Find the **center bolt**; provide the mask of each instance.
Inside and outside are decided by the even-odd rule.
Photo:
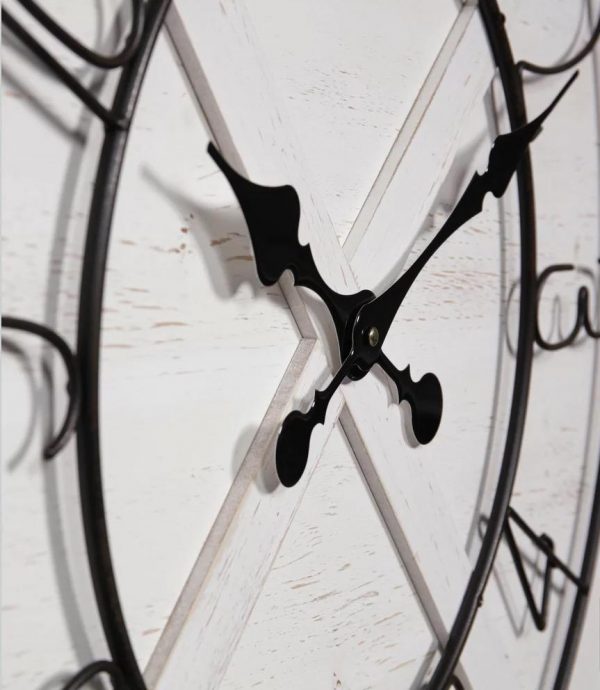
[[[371,347],[376,347],[379,341],[379,330],[375,327],[371,327],[368,332],[367,335],[368,342]]]

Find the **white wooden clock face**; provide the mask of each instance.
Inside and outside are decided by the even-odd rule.
[[[101,443],[109,532],[121,599],[135,652],[150,688],[363,690],[419,687],[440,655],[479,549],[481,531],[495,491],[505,439],[515,364],[511,344],[518,334],[519,222],[514,184],[500,203],[487,198],[483,213],[445,244],[412,288],[386,341],[386,353],[399,369],[410,363],[414,379],[432,370],[444,391],[443,419],[435,440],[420,447],[410,433],[410,415],[380,369],[341,387],[313,438],[306,474],[291,490],[279,485],[274,468],[274,443],[282,420],[291,409],[305,409],[339,364],[334,329],[320,301],[286,277],[270,289],[259,282],[244,217],[225,179],[205,151],[214,140],[232,165],[257,183],[294,185],[301,200],[300,239],[310,245],[323,278],[337,291],[383,290],[408,266],[443,222],[475,170],[484,172],[493,138],[507,127],[505,105],[477,8],[450,0],[359,2],[176,0],[154,51],[133,126],[115,213],[104,304],[101,369]],[[38,394],[27,391],[21,359],[7,355],[3,375],[4,568],[3,683],[15,690],[39,686],[106,654],[89,583],[79,516],[74,443],[51,466],[38,463],[45,416],[30,411]],[[68,337],[74,332],[84,229],[101,131],[70,95],[9,44],[6,51],[3,114],[6,175],[3,210],[3,311],[49,323]],[[590,339],[568,350],[536,354],[524,445],[513,503],[537,531],[552,534],[558,554],[578,569],[600,441],[594,405],[596,348]],[[591,145],[598,138],[593,64],[590,60],[533,147],[539,230],[538,266],[569,261],[594,269],[598,250],[598,163]],[[502,544],[486,596],[457,671],[466,688],[550,688],[573,593],[557,574],[548,632],[534,629],[506,547]],[[577,30],[580,7],[538,1],[502,4],[516,55],[552,63]],[[543,328],[555,327],[554,296],[561,298],[564,330],[579,279],[564,277],[551,284],[540,309]],[[565,81],[563,75],[527,85],[529,115],[541,113]],[[55,0],[48,7],[94,41],[88,8]],[[39,344],[17,337],[33,366],[34,386],[43,387]],[[523,540],[523,551],[534,563],[542,558]],[[109,17],[120,3],[107,0],[101,4]],[[58,390],[54,414],[59,418],[65,398]],[[534,591],[541,593],[541,580],[531,568]],[[35,434],[26,446],[30,414]]]

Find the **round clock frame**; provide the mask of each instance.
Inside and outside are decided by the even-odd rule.
[[[91,663],[69,681],[64,690],[75,690],[100,673],[109,674],[116,688],[147,689],[132,647],[119,598],[110,551],[103,492],[99,408],[101,331],[104,288],[114,207],[131,124],[152,51],[170,5],[170,0],[132,0],[133,25],[122,52],[112,57],[94,54],[59,26],[31,0],[19,0],[41,24],[78,55],[101,69],[122,68],[112,106],[105,108],[5,11],[2,22],[42,60],[106,125],[90,209],[80,287],[76,355],[59,336],[48,328],[20,319],[5,317],[2,326],[28,331],[48,340],[60,352],[70,377],[70,404],[63,426],[46,451],[47,459],[57,454],[76,428],[81,507],[90,567],[98,609],[112,659]],[[463,686],[454,673],[481,603],[501,538],[505,535],[525,423],[534,344],[539,336],[537,308],[539,294],[536,261],[536,228],[533,173],[529,152],[525,153],[517,170],[520,228],[520,279],[519,328],[510,415],[496,491],[479,552],[450,633],[427,687],[431,690]],[[522,71],[553,74],[573,66],[591,50],[600,30],[599,23],[588,45],[567,63],[555,68],[541,68],[526,62],[515,63],[497,0],[480,0],[479,8],[504,95],[512,131],[527,124]],[[600,533],[600,472],[596,485],[583,558],[572,613],[554,685],[555,690],[568,687],[591,584]],[[551,547],[546,554],[551,568],[561,566],[552,560]]]

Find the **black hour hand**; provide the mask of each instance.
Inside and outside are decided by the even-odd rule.
[[[334,322],[343,359],[349,351],[351,344],[351,331],[354,318],[360,307],[375,296],[368,290],[344,296],[331,289],[322,278],[317,268],[309,245],[300,244],[298,236],[300,217],[300,202],[295,189],[290,185],[271,187],[256,184],[242,176],[229,165],[214,145],[210,142],[208,152],[226,177],[239,202],[249,230],[259,278],[264,285],[272,285],[279,279],[284,271],[289,269],[294,276],[295,284],[309,288],[319,295],[329,309]]]

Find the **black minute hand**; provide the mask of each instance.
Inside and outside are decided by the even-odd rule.
[[[352,294],[341,294],[330,288],[319,273],[309,245],[302,245],[299,240],[300,203],[295,189],[289,185],[270,187],[257,184],[245,178],[231,167],[211,142],[208,147],[208,152],[227,178],[239,202],[246,220],[253,247],[258,275],[263,284],[272,285],[280,278],[284,271],[289,269],[294,276],[295,284],[309,288],[319,295],[328,308],[335,325],[342,359],[348,354],[351,345],[352,325],[359,308],[375,296],[368,289]]]
[[[490,152],[487,171],[482,175],[475,173],[453,211],[435,237],[403,275],[385,292],[362,308],[356,327],[362,333],[355,333],[355,339],[360,343],[369,329],[376,327],[379,334],[380,347],[401,304],[412,285],[431,257],[453,233],[482,210],[484,198],[487,192],[492,192],[497,199],[503,195],[528,146],[540,131],[542,124],[555,107],[577,76],[575,72],[548,108],[533,121],[514,131],[497,137]]]

